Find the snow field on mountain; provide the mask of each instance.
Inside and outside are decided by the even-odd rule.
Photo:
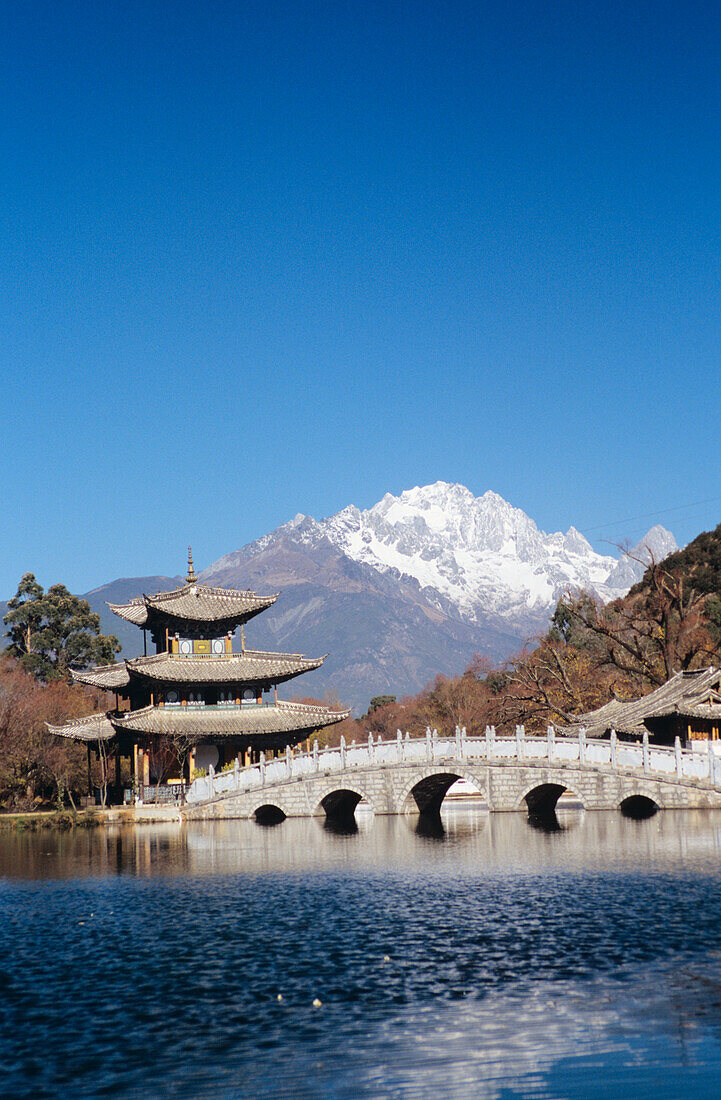
[[[381,573],[414,579],[430,603],[448,608],[449,602],[459,617],[473,624],[489,614],[505,619],[549,613],[564,590],[585,588],[606,601],[624,594],[640,576],[651,554],[659,561],[677,547],[672,535],[661,527],[654,527],[632,552],[631,557],[598,554],[576,528],[546,535],[527,514],[490,490],[477,498],[463,485],[440,482],[407,490],[396,496],[389,494],[365,512],[351,505],[321,522],[302,514],[248,546],[219,560],[204,573],[209,578],[240,563],[244,558],[267,551],[284,538],[313,552],[325,539],[348,558]]]

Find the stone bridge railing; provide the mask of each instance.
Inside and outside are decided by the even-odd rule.
[[[342,773],[371,767],[419,764],[478,762],[527,765],[537,763],[637,773],[668,780],[693,781],[721,789],[721,760],[714,752],[710,741],[707,753],[684,750],[677,738],[674,748],[651,746],[646,733],[641,744],[619,742],[614,731],[608,741],[587,740],[582,729],[577,738],[557,737],[551,725],[545,737],[526,736],[523,726],[517,726],[515,736],[507,737],[497,736],[493,727],[487,727],[483,737],[468,737],[464,728],[456,727],[455,737],[439,737],[437,731],[428,729],[424,737],[411,739],[407,732],[387,741],[369,734],[367,743],[346,745],[343,737],[339,748],[319,750],[316,740],[311,752],[293,755],[288,748],[285,756],[266,762],[263,753],[259,765],[241,769],[236,761],[234,769],[216,774],[211,766],[208,776],[195,779],[187,794],[187,804],[197,805],[214,799],[321,774]]]

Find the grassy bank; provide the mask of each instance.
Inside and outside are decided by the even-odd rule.
[[[108,824],[108,814],[94,809],[77,811],[50,811],[27,813],[16,813],[0,814],[0,830],[11,830],[21,832],[36,832],[47,829],[58,831],[68,831],[72,829],[92,829]],[[136,818],[131,811],[122,811],[113,815],[113,823],[133,824]]]

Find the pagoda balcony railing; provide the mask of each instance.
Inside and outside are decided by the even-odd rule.
[[[230,658],[243,656],[243,653],[232,651],[223,651],[219,653],[188,653],[170,652],[163,655],[173,659],[177,659],[181,661],[194,661],[207,659],[216,660],[220,660],[224,658]]]
[[[262,752],[259,764],[242,769],[236,760],[234,769],[216,775],[211,765],[208,776],[195,779],[187,793],[187,803],[196,804],[234,793],[239,793],[316,774],[328,774],[360,768],[409,763],[476,760],[528,763],[545,761],[558,766],[582,766],[697,781],[721,788],[721,761],[710,740],[706,752],[683,749],[677,737],[674,747],[650,745],[646,733],[641,744],[621,742],[613,731],[609,740],[587,739],[583,728],[576,737],[557,734],[551,725],[546,736],[526,736],[524,728],[518,725],[515,736],[497,736],[493,727],[488,727],[482,737],[468,737],[465,728],[456,727],[454,737],[439,737],[437,730],[426,729],[425,737],[412,738],[399,730],[395,739],[386,741],[369,733],[367,743],[346,745],[343,736],[339,748],[319,749],[316,739],[311,752],[294,754],[288,746],[285,756],[268,761]]]
[[[185,703],[179,702],[163,702],[163,707],[175,710],[179,709],[186,710],[227,710],[256,709],[260,707],[270,707],[275,706],[275,702],[271,700],[263,701],[259,703],[254,699],[252,700],[243,700],[239,703],[232,701],[220,701],[217,703],[208,703],[201,701],[189,701]]]

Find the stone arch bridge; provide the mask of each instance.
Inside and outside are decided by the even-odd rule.
[[[456,729],[455,736],[443,738],[428,730],[425,737],[411,739],[407,733],[387,742],[369,735],[368,743],[319,751],[316,741],[313,752],[281,758],[250,767],[210,775],[194,780],[181,813],[189,819],[243,818],[270,822],[284,818],[323,815],[340,820],[351,817],[362,800],[377,814],[438,813],[446,793],[457,779],[464,779],[475,787],[491,812],[524,810],[533,815],[553,814],[559,798],[565,791],[575,796],[586,810],[621,810],[643,814],[660,808],[721,808],[721,761],[709,747],[703,752],[683,750],[678,742],[671,748],[620,742],[613,733],[608,741],[587,741],[582,730],[577,738],[557,738],[551,726],[546,737],[527,737],[519,726],[514,737],[497,737],[492,727],[480,738],[467,737],[465,729]]]

